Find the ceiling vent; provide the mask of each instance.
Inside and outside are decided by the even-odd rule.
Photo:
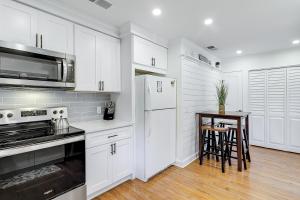
[[[107,9],[111,7],[112,5],[113,4],[106,0],[89,0],[89,1],[94,3],[99,6],[105,9]]]
[[[218,50],[218,48],[212,45],[213,46],[207,46],[206,48],[210,50]]]

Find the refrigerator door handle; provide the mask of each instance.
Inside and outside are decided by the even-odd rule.
[[[149,94],[149,97],[150,97],[152,92],[149,82],[148,85],[147,90]],[[148,98],[147,101],[150,103],[148,103],[150,108],[152,108],[151,103],[151,98]]]

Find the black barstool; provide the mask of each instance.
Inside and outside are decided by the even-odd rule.
[[[216,159],[217,163],[219,161],[219,157],[221,157],[221,164],[223,174],[225,171],[225,162],[230,155],[229,148],[229,139],[227,134],[229,130],[228,128],[222,127],[218,127],[209,125],[205,125],[201,127],[202,129],[200,152],[199,158],[200,160],[200,165],[202,165],[204,156],[207,155],[207,158],[210,159],[210,155],[214,155]],[[228,159],[230,166],[232,162]]]

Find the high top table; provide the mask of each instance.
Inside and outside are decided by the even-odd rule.
[[[245,119],[245,126],[246,134],[249,135],[249,118],[250,112],[233,112],[229,111],[224,114],[220,114],[219,112],[215,111],[202,111],[204,112],[200,112],[196,113],[199,119],[199,144],[202,144],[201,143],[202,128],[202,124],[203,118],[210,118],[211,120],[211,125],[213,126],[215,122],[214,119],[219,119],[236,120],[237,124],[237,149],[238,171],[242,171],[242,124],[242,120]],[[200,154],[200,145],[199,146],[199,156]]]

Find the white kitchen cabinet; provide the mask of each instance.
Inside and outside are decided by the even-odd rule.
[[[70,54],[74,54],[73,44],[74,42],[73,35],[73,23],[43,12],[39,12],[38,17],[38,23],[37,27],[39,36],[39,44],[41,48],[56,51],[65,53]]]
[[[131,160],[132,155],[128,152],[131,152],[131,140],[129,139],[124,139],[126,140],[121,140],[116,142],[115,145],[115,152],[113,156],[112,157],[112,170],[113,168],[112,175],[112,181],[115,182],[127,176],[131,173],[132,159]]]
[[[97,80],[102,82],[101,83],[101,91],[106,92],[120,92],[121,90],[121,81],[120,54],[120,40],[103,34],[98,34],[97,37],[97,42],[96,44],[97,48],[96,52],[97,52],[97,59],[96,63],[97,67],[96,68]]]
[[[11,42],[18,43],[31,46],[36,46],[37,20],[37,12],[36,10],[18,3],[8,0],[1,0],[0,5],[0,25],[1,29],[0,34],[0,40]]]
[[[111,170],[110,172],[111,165],[111,161],[110,157],[111,151],[111,146],[110,144],[106,144],[104,145],[103,145],[92,148],[86,150],[86,159],[87,163],[86,170],[86,177],[88,186],[87,189],[87,193],[90,194],[95,192],[100,189],[98,188],[103,188],[109,185],[111,181]]]
[[[86,167],[87,175],[86,179],[87,183],[87,193],[89,198],[99,195],[112,185],[118,183],[125,178],[130,176],[133,172],[133,153],[132,138],[133,130],[131,126],[130,127],[126,127],[115,129],[99,132],[92,133],[88,133],[86,139]]]
[[[98,87],[98,83],[96,79],[96,44],[97,32],[81,26],[75,25],[75,47],[76,65],[76,70],[75,74],[76,80],[76,91],[99,91]]]
[[[133,61],[136,66],[137,69],[139,69],[152,72],[157,72],[154,70],[159,69],[157,70],[167,71],[167,53],[167,48],[164,47],[142,38],[134,35],[133,38]]]
[[[121,82],[120,71],[120,40],[103,34],[81,26],[75,25],[75,44],[76,66],[76,91],[86,91],[109,92],[121,92],[120,80]]]

